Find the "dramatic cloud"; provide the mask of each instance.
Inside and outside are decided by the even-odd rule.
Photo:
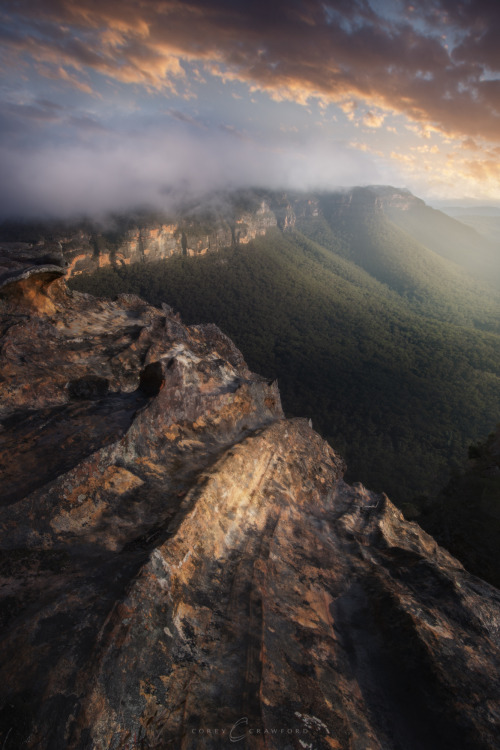
[[[405,185],[425,196],[464,193],[499,199],[500,91],[500,4],[487,0],[424,0],[414,4],[397,0],[140,0],[3,0],[0,10],[0,64],[5,82],[0,86],[0,123],[3,215],[18,211],[64,213],[118,209],[139,203],[163,206],[169,189],[203,190],[248,184],[318,188],[382,181]]]
[[[498,37],[500,13],[498,4],[485,0],[422,2],[413,6],[403,2],[376,2],[374,11],[368,0],[325,2],[317,0],[256,0],[251,3],[235,0],[161,0],[105,0],[4,0],[4,13],[10,13],[15,22],[2,41],[20,63],[34,60],[45,75],[58,76],[84,89],[90,89],[89,70],[117,81],[179,92],[190,89],[183,64],[194,61],[225,80],[239,80],[278,99],[288,98],[304,103],[313,96],[339,102],[355,97],[374,105],[403,113],[421,123],[431,123],[448,133],[470,135],[496,141],[500,139],[500,82],[491,78],[500,68]]]

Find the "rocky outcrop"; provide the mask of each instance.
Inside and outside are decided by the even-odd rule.
[[[48,292],[49,288],[55,280],[63,277],[65,273],[61,265],[63,258],[60,249],[55,252],[40,252],[38,248],[34,249],[30,246],[23,243],[10,243],[6,245],[0,245],[0,291],[14,315],[23,311],[30,310],[36,312],[55,312],[55,307]]]
[[[405,750],[499,748],[500,702],[500,592],[471,575],[416,524],[407,523],[388,499],[342,481],[343,461],[305,420],[283,418],[277,385],[251,373],[233,343],[213,325],[185,327],[165,304],[161,311],[128,294],[112,302],[68,291],[61,279],[47,279],[43,291],[52,306],[33,306],[26,282],[38,278],[35,273],[1,289],[1,406],[2,530],[0,595],[2,599],[0,740],[3,749],[114,750],[129,748],[220,748],[237,741],[243,748]]]
[[[258,236],[263,235],[271,228],[276,227],[278,222],[276,215],[265,201],[263,199],[255,212],[243,212],[235,217],[235,242],[238,244],[247,244]]]

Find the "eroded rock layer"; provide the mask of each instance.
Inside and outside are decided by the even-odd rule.
[[[112,302],[69,292],[55,270],[12,268],[1,291],[1,394],[2,546],[0,560],[2,696],[0,744],[3,750],[42,748],[49,750],[116,750],[128,748],[212,748],[227,747],[365,750],[499,748],[500,702],[500,592],[469,574],[415,524],[407,523],[387,498],[343,483],[343,461],[304,420],[285,420],[276,385],[249,372],[239,351],[215,326],[184,326],[167,306],[155,310],[136,297],[123,296]]]
[[[108,265],[117,268],[133,264],[162,260],[176,255],[193,256],[203,255],[227,247],[247,244],[258,236],[265,235],[268,229],[279,226],[286,229],[296,219],[288,200],[282,205],[271,207],[266,200],[253,196],[246,209],[229,205],[226,198],[218,209],[206,205],[200,213],[182,211],[175,217],[145,215],[138,220],[107,217],[108,229],[68,222],[67,226],[37,225],[16,228],[23,235],[28,235],[31,240],[24,242],[6,240],[12,233],[12,227],[0,224],[0,256],[8,268],[27,261],[47,259],[58,257],[64,260],[67,277],[90,273]]]

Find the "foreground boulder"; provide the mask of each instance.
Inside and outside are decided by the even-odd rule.
[[[363,750],[482,749],[500,748],[500,592],[469,573],[415,524],[407,523],[387,498],[343,482],[343,461],[304,420],[283,418],[277,386],[250,372],[237,348],[214,326],[183,326],[166,305],[161,311],[125,294],[113,302],[67,291],[56,264],[6,270],[1,291],[0,467],[2,474],[1,618],[0,655],[2,666],[0,733],[1,749],[118,750],[128,748],[214,748],[225,747]]]

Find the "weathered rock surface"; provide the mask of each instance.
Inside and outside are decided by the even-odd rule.
[[[284,420],[276,386],[249,372],[239,351],[215,326],[183,326],[167,307],[160,311],[129,295],[111,302],[69,292],[56,273],[42,271],[8,282],[1,291],[1,409],[2,531],[0,595],[2,599],[0,740],[2,749],[103,750],[125,748],[216,748],[230,746],[253,748],[372,750],[490,749],[500,747],[500,592],[469,573],[415,524],[407,523],[387,498],[342,482],[343,462],[304,420]]]

